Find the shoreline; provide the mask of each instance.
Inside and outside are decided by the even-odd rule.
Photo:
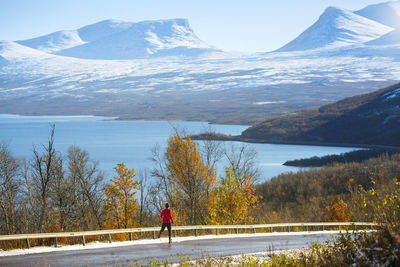
[[[293,145],[314,146],[340,147],[358,148],[373,149],[385,149],[400,150],[400,146],[392,146],[372,144],[362,144],[340,143],[321,142],[299,141],[268,140],[258,139],[253,139],[241,138],[241,135],[234,135],[230,136],[222,134],[217,133],[213,133],[209,134],[205,133],[203,134],[193,135],[190,137],[194,140],[204,140],[227,141],[235,141],[248,143],[265,144]]]
[[[299,141],[268,140],[258,139],[253,139],[241,138],[241,135],[233,135],[231,136],[217,133],[213,133],[208,137],[202,137],[203,134],[190,135],[193,140],[203,140],[228,141],[234,141],[247,143],[264,144],[294,145],[315,146],[338,147],[360,148],[371,149],[385,149],[400,150],[400,146],[392,146],[372,144],[362,144],[340,143],[321,142]],[[142,121],[185,122],[203,122],[212,125],[233,125],[251,127],[251,125],[219,122],[203,120],[166,119],[160,118],[124,118],[119,116],[84,114],[67,115],[63,114],[50,114],[8,113],[2,113],[1,115],[36,117],[51,117],[55,116],[66,117],[104,117],[103,121]]]
[[[97,114],[96,115],[92,114],[42,114],[20,113],[0,113],[0,115],[20,116],[23,117],[102,117],[109,118],[103,120],[118,121],[155,121],[170,122],[168,121],[175,122],[202,122],[206,123],[210,125],[231,125],[251,127],[252,125],[249,123],[238,123],[223,121],[208,120],[200,119],[195,120],[191,119],[173,118],[168,119],[166,118],[153,117],[147,118],[140,117],[136,118],[124,118],[123,116],[115,115],[116,116],[111,115]]]

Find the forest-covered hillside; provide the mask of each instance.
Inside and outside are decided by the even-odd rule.
[[[301,113],[271,119],[251,127],[242,133],[240,140],[244,141],[293,143],[316,144],[348,144],[371,145],[400,146],[400,82],[395,85],[381,89],[372,93],[346,98],[340,101],[320,107],[319,109],[306,111]]]
[[[262,198],[262,211],[257,211],[258,214],[262,214],[267,217],[259,216],[260,222],[266,221],[271,222],[326,221],[333,221],[340,218],[332,218],[328,211],[330,206],[342,203],[346,208],[346,217],[339,220],[372,221],[372,214],[366,215],[360,210],[357,195],[360,186],[366,189],[370,189],[378,184],[382,184],[389,185],[392,179],[400,176],[400,154],[395,154],[391,156],[385,155],[359,163],[339,163],[332,166],[315,169],[301,171],[294,173],[282,174],[257,186],[257,192]]]

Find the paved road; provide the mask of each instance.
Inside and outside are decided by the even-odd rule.
[[[180,253],[193,259],[200,258],[204,256],[224,256],[281,249],[290,249],[306,247],[315,241],[323,243],[337,234],[332,233],[322,234],[300,235],[260,236],[249,237],[227,238],[222,237],[217,239],[202,239],[177,242],[170,245],[167,243],[158,242],[154,244],[138,245],[133,245],[96,249],[79,250],[42,253],[18,256],[8,256],[0,257],[0,266],[42,266],[46,264],[53,266],[114,266],[119,264],[123,265],[128,262],[133,264],[137,261],[144,264],[155,258],[162,262],[166,258],[170,262],[177,262],[178,258],[176,254]]]

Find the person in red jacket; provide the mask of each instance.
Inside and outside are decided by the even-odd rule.
[[[169,243],[171,243],[172,242],[171,237],[171,223],[173,223],[172,214],[171,216],[171,211],[169,208],[169,204],[167,203],[165,204],[165,208],[162,212],[160,216],[162,219],[162,226],[158,236],[159,239],[161,234],[165,229],[166,226],[168,230],[169,239]]]

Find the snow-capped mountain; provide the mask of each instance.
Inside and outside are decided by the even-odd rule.
[[[32,39],[13,42],[0,40],[0,113],[47,114],[86,114],[119,116],[123,118],[205,120],[217,122],[252,123],[265,120],[267,116],[277,116],[335,101],[342,98],[372,91],[400,81],[400,43],[399,30],[384,24],[383,20],[374,21],[372,15],[377,8],[370,7],[356,12],[329,7],[312,26],[277,52],[250,54],[226,53],[208,45],[197,37],[185,19],[178,19],[138,22],[138,23],[107,20],[70,31],[61,31]],[[385,5],[395,6],[399,1]]]
[[[187,20],[183,19],[173,19],[169,20],[147,21],[135,23],[112,20],[107,20],[72,31],[62,31],[29,40],[17,41],[19,43],[42,51],[64,56],[88,59],[133,59],[158,56],[196,56],[204,53],[217,52],[218,50],[208,45],[197,37],[191,29]]]
[[[353,13],[354,12],[333,7],[328,7],[320,17],[317,22],[311,26],[298,37],[281,48],[277,51],[301,51],[319,48],[334,48],[363,43],[376,39],[393,30],[394,29],[380,23]]]
[[[400,28],[400,1],[390,1],[392,2],[387,2],[368,6],[363,9],[354,12],[354,13],[370,19],[391,27],[396,28]]]

